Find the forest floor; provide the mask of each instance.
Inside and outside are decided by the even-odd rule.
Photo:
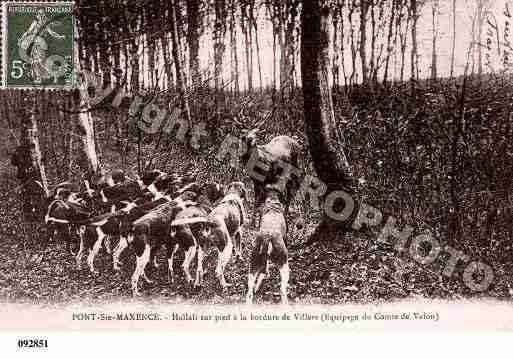
[[[364,303],[382,301],[429,299],[493,298],[501,300],[509,299],[511,295],[510,284],[513,280],[513,263],[492,265],[496,277],[487,292],[474,294],[465,285],[458,270],[451,278],[442,277],[432,267],[419,265],[411,259],[377,243],[377,232],[369,231],[363,232],[350,232],[335,243],[318,243],[309,247],[290,251],[291,276],[289,286],[289,298],[292,303],[305,304],[315,304]],[[28,229],[22,224],[18,193],[12,191],[17,185],[13,169],[5,160],[0,163],[0,193],[4,194],[0,201],[0,301],[23,303],[53,304],[57,303],[131,300],[130,279],[134,266],[134,260],[129,250],[125,251],[122,273],[115,273],[112,269],[111,257],[102,248],[95,264],[101,273],[96,277],[91,276],[86,265],[80,270],[76,268],[75,260],[65,249],[65,244],[54,239],[42,254],[39,250],[38,230]],[[153,302],[177,302],[219,304],[233,304],[243,302],[246,290],[248,259],[254,229],[247,225],[243,239],[243,260],[231,259],[224,273],[230,286],[223,292],[213,273],[218,252],[211,250],[205,261],[206,273],[202,289],[194,290],[185,284],[180,266],[183,258],[182,252],[175,261],[175,284],[168,284],[167,267],[163,249],[158,255],[161,266],[149,274],[155,283],[149,284],[139,281],[143,296]],[[279,276],[276,268],[272,268],[270,278],[265,280],[256,299],[257,303],[277,303],[279,299]],[[311,216],[305,219],[305,227],[300,231],[292,226],[288,245],[303,242],[318,222]],[[169,163],[168,168],[179,168],[179,163]],[[204,164],[197,162],[198,169],[205,170]],[[177,154],[173,161],[185,158]],[[221,180],[221,173],[212,177]],[[112,163],[118,163],[116,159],[112,159]],[[224,182],[231,181],[225,177]]]

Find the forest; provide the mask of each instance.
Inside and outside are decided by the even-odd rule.
[[[296,303],[367,302],[421,297],[450,299],[491,297],[505,300],[512,295],[513,264],[508,260],[513,251],[513,84],[510,70],[512,49],[509,39],[511,18],[509,1],[468,0],[339,0],[310,2],[297,0],[76,0],[74,8],[77,77],[89,75],[80,90],[0,89],[0,119],[2,126],[0,195],[0,297],[8,300],[35,302],[127,299],[131,297],[128,279],[133,270],[112,273],[107,255],[98,256],[99,276],[77,268],[63,241],[54,237],[46,247],[39,249],[45,233],[42,215],[26,212],[37,205],[10,159],[22,143],[34,143],[28,165],[34,166],[47,196],[60,182],[80,183],[120,168],[132,177],[154,169],[181,175],[195,168],[198,180],[224,183],[241,180],[251,189],[252,182],[241,168],[233,168],[228,162],[216,160],[216,152],[228,135],[241,136],[241,128],[261,127],[256,141],[262,145],[278,135],[288,135],[300,144],[303,170],[327,184],[328,190],[349,189],[359,203],[365,203],[396,220],[397,228],[411,227],[413,236],[430,235],[443,248],[453,248],[466,256],[461,262],[483,262],[493,270],[494,279],[485,291],[474,291],[463,282],[465,265],[458,265],[451,276],[443,275],[450,258],[447,252],[426,265],[414,260],[408,253],[378,241],[382,226],[364,226],[358,230],[330,222],[321,210],[309,206],[306,200],[292,204],[287,237],[290,267],[289,297]],[[154,284],[144,285],[144,294],[153,300],[189,301],[201,303],[238,303],[246,288],[247,262],[256,228],[248,224],[243,237],[243,259],[229,261],[225,275],[233,285],[222,293],[212,277],[206,276],[207,285],[191,295],[183,281],[167,286],[165,265],[153,270]],[[179,142],[175,130],[143,131],[138,123],[148,104],[192,126],[205,124],[205,134],[194,144],[189,133]],[[278,282],[270,280],[264,282],[262,302],[278,302]],[[209,253],[206,268],[213,268],[217,254]],[[152,119],[160,113],[148,110]],[[131,258],[125,267],[135,266]]]

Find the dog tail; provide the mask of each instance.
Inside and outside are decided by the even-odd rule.
[[[259,232],[255,238],[254,246],[252,251],[250,265],[250,273],[259,273],[263,272],[267,270],[267,262],[269,258],[270,254],[272,250],[272,234]]]

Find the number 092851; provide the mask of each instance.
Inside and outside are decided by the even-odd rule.
[[[17,343],[18,347],[21,348],[47,348],[48,344],[47,339],[19,339]]]

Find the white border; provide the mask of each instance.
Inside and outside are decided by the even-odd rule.
[[[47,1],[35,1],[31,2],[23,1],[7,1],[2,4],[2,15],[1,19],[2,23],[2,31],[1,36],[2,46],[2,77],[0,87],[0,89],[13,90],[56,90],[71,91],[75,89],[75,68],[72,72],[72,82],[71,86],[61,86],[57,87],[53,86],[19,86],[7,85],[7,69],[6,71],[7,63],[8,42],[7,23],[7,6],[14,5],[58,6],[71,6],[74,11],[75,1],[63,1],[59,2]],[[75,44],[75,18],[73,10],[71,15],[72,19],[72,65],[75,66],[76,59],[75,58],[76,52],[74,48]]]
[[[341,335],[337,334],[321,335],[307,331],[300,333],[251,333],[250,335],[237,333],[229,335],[215,333],[145,332],[129,333],[125,332],[109,333],[81,333],[69,332],[22,332],[0,333],[0,347],[6,358],[21,358],[85,358],[90,359],[95,356],[102,358],[194,358],[208,359],[212,357],[245,359],[302,358],[406,358],[410,359],[439,358],[489,358],[510,357],[512,333],[477,333],[470,335],[456,335],[443,332],[437,333],[364,334]],[[48,349],[18,349],[16,345],[18,338],[48,338]]]

